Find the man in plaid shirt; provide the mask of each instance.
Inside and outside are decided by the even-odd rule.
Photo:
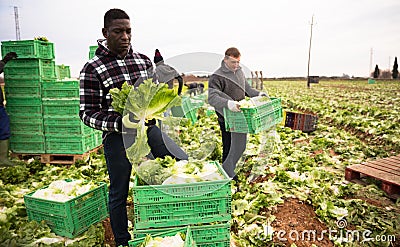
[[[148,78],[152,78],[153,74],[152,62],[147,56],[133,51],[130,43],[131,39],[131,29],[129,16],[121,9],[111,9],[105,13],[104,22],[103,35],[106,39],[98,41],[98,47],[93,58],[86,63],[80,73],[80,117],[85,124],[93,128],[103,131],[103,139],[104,151],[110,180],[109,201],[110,220],[116,244],[126,246],[131,237],[128,231],[128,223],[126,205],[132,166],[126,156],[124,141],[122,135],[122,115],[114,111],[111,105],[112,99],[109,91],[113,88],[121,88],[124,82],[137,86]],[[147,133],[149,146],[154,157],[163,157],[167,155],[177,158],[176,152],[184,155],[179,159],[187,159],[187,155],[168,137],[155,125],[155,121],[149,121]]]

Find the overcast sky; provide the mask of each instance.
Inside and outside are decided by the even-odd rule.
[[[298,1],[294,0],[266,1],[205,0],[197,1],[159,0],[155,1],[117,0],[90,0],[86,1],[78,0],[59,1],[53,0],[0,0],[0,41],[16,39],[13,5],[18,7],[20,32],[22,40],[32,39],[37,36],[45,36],[55,44],[56,64],[70,65],[72,76],[78,76],[80,70],[88,58],[89,46],[96,45],[96,40],[102,37],[101,31],[104,13],[111,8],[121,8],[130,15],[133,32],[132,42],[135,50],[144,53],[153,60],[154,51],[157,47],[166,61],[176,61],[176,56],[189,65],[197,57],[192,54],[209,54],[214,58],[222,55],[228,47],[235,46],[242,52],[241,63],[251,70],[263,71],[263,77],[307,76],[307,67],[311,17],[315,15],[312,41],[310,75],[331,76],[340,76],[344,73],[353,76],[367,76],[370,66],[371,47],[373,51],[372,70],[376,63],[383,70],[393,66],[394,56],[400,56],[400,0],[394,0],[328,0],[312,0]],[[204,61],[217,69],[218,63]]]

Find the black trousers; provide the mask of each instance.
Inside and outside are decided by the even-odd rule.
[[[151,149],[151,153],[153,158],[162,157],[168,156],[168,155],[177,160],[188,160],[188,156],[170,137],[165,133],[160,130],[156,125],[148,126],[147,133],[148,139],[148,143]]]

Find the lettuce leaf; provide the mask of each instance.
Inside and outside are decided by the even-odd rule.
[[[132,88],[132,86],[128,84],[126,82],[122,85],[121,90],[117,88],[114,88],[110,90],[110,93],[112,97],[112,102],[111,104],[115,111],[121,114],[122,115],[124,111],[126,102],[126,100]]]
[[[127,156],[132,164],[136,164],[145,156],[150,153],[150,148],[147,142],[147,126],[145,126],[146,121],[153,119],[163,119],[162,114],[168,109],[174,106],[181,105],[181,99],[173,89],[169,89],[167,84],[164,83],[154,84],[151,79],[146,80],[136,88],[130,86],[125,82],[121,90],[116,90],[110,91],[113,99],[113,106],[115,110],[121,112],[122,106],[124,106],[124,110],[122,111],[123,119],[123,129],[124,131],[130,128],[137,129],[135,141],[131,146],[126,149]],[[135,122],[131,122],[130,117],[133,117]],[[127,89],[130,89],[128,95],[127,93]]]

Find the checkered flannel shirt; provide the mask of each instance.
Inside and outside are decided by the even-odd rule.
[[[114,110],[111,104],[112,100],[109,90],[113,88],[117,88],[121,89],[122,85],[125,81],[132,85],[138,86],[144,80],[153,76],[153,68],[151,60],[145,55],[135,52],[130,48],[128,53],[125,58],[121,58],[110,52],[104,44],[106,40],[99,40],[98,43],[99,46],[95,53],[94,57],[86,63],[80,73],[80,117],[83,123],[93,128],[107,132],[121,132],[122,128],[122,116]]]

